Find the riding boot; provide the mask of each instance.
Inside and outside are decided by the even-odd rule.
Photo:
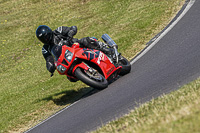
[[[109,48],[106,46],[108,45],[102,42],[98,42],[98,49],[106,54],[111,55],[115,52],[114,51],[113,48]]]

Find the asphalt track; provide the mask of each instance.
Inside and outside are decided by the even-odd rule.
[[[181,17],[177,18],[177,22],[172,24],[157,38],[153,40],[151,45],[148,47],[132,61],[132,69],[131,73],[119,79],[104,90],[98,92],[84,98],[76,102],[69,107],[64,109],[52,116],[48,119],[35,127],[27,131],[30,133],[82,133],[94,130],[98,127],[107,122],[123,115],[138,106],[138,103],[143,103],[159,96],[178,89],[183,85],[199,77],[200,75],[200,4],[200,0],[191,0],[185,9],[189,8],[188,13],[184,10]]]

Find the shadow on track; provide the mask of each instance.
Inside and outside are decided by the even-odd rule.
[[[85,98],[94,94],[100,91],[102,91],[91,87],[84,87],[77,90],[68,90],[57,93],[55,93],[44,98],[36,100],[35,102],[48,101],[53,101],[56,105],[61,106],[68,105],[69,103],[69,105],[81,99]],[[114,82],[120,78],[120,76],[117,77],[113,80],[108,83],[110,84]],[[105,89],[107,89],[106,87]]]
[[[56,105],[61,106],[71,104],[83,98],[85,98],[95,93],[99,92],[100,91],[96,89],[91,87],[85,87],[78,90],[79,91],[75,90],[68,90],[57,93],[55,93],[44,98],[36,100],[35,102],[46,101],[53,101]]]

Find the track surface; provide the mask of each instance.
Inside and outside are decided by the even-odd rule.
[[[133,63],[131,73],[119,79],[108,87],[107,89],[98,92],[82,99],[71,106],[56,114],[52,117],[29,131],[31,133],[80,133],[95,130],[99,126],[117,117],[119,117],[138,106],[136,103],[143,103],[161,95],[177,89],[181,86],[199,77],[200,75],[200,5],[200,1],[197,0],[192,7],[178,23],[161,39],[157,42],[155,46],[148,51],[148,52]]]

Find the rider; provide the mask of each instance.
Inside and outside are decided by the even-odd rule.
[[[44,43],[42,50],[42,53],[46,61],[46,67],[49,72],[53,74],[56,68],[55,69],[54,61],[53,57],[51,53],[51,48],[52,50],[53,46],[58,45],[63,46],[61,45],[66,45],[70,47],[76,42],[80,44],[80,47],[84,47],[97,49],[100,50],[106,54],[111,54],[112,50],[106,47],[106,46],[104,43],[97,41],[93,38],[87,37],[81,39],[73,38],[74,34],[75,36],[77,32],[77,27],[75,26],[68,27],[66,26],[62,26],[53,31],[48,26],[44,25],[40,25],[37,29],[36,31],[36,35],[39,40],[43,43]]]

